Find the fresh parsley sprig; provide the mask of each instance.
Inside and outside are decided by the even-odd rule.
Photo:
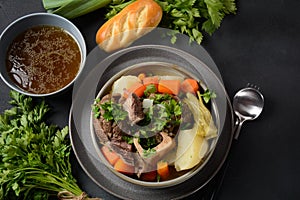
[[[236,7],[235,0],[155,0],[162,8],[163,12],[163,16],[162,20],[159,25],[160,27],[167,28],[174,30],[171,41],[174,43],[176,40],[176,33],[180,33],[188,35],[191,41],[196,41],[199,45],[203,39],[203,31],[211,35],[219,28],[224,17],[229,14],[235,14],[237,9]],[[119,12],[126,6],[135,0],[114,0],[108,5],[109,11],[106,15],[107,18],[111,18]]]

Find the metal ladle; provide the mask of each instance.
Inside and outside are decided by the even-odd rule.
[[[234,112],[238,118],[236,122],[237,127],[235,133],[235,139],[238,139],[241,128],[243,123],[247,120],[253,120],[257,118],[261,113],[264,106],[264,98],[263,96],[256,86],[251,85],[251,86],[244,88],[237,92],[233,99],[233,108]]]

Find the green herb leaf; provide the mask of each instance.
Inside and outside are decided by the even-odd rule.
[[[108,121],[113,120],[117,122],[126,118],[128,114],[126,111],[124,111],[121,104],[115,103],[111,101],[109,101],[101,104],[97,103],[92,106],[92,110],[95,118],[99,118],[101,114],[100,110],[100,106],[102,110],[103,108],[104,113],[103,115],[104,119]]]
[[[154,84],[149,84],[151,85],[146,86],[146,88],[144,92],[144,93],[147,98],[150,94],[158,92],[157,91],[157,90]]]
[[[133,137],[131,136],[122,136],[122,138],[125,142],[126,140],[126,143],[131,144],[133,144]]]
[[[210,17],[212,24],[214,24],[215,27],[219,27],[224,16],[224,15],[223,11],[222,13],[223,5],[222,1],[214,0],[204,0],[205,3],[207,7],[208,13]]]
[[[178,32],[188,35],[190,37],[190,41],[195,41],[199,44],[202,42],[203,38],[202,30],[211,35],[219,28],[224,17],[229,14],[235,14],[237,9],[236,10],[235,0],[155,0],[161,7],[163,11],[163,17],[159,25],[161,27],[171,29]],[[112,17],[122,10],[124,7],[133,2],[132,0],[115,0],[110,3],[108,7],[110,11],[105,15],[108,19]],[[175,43],[177,38],[175,34],[170,35],[171,39],[171,43]]]
[[[146,150],[144,149],[143,153],[143,157],[148,158],[155,154],[156,152],[157,151],[153,148],[150,148]]]
[[[209,89],[205,90],[206,91],[202,94],[200,95],[202,96],[205,103],[208,103],[211,99],[216,98],[216,93],[212,91],[211,91]]]

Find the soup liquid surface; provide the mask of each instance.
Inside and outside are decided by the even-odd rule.
[[[22,89],[31,93],[40,94],[50,93],[59,90],[71,82],[78,73],[81,61],[81,55],[79,47],[77,43],[70,34],[60,28],[52,26],[37,26],[27,30],[15,38],[8,50],[6,61],[6,66],[12,80]]]

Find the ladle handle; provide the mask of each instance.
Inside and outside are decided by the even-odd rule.
[[[239,136],[242,125],[244,121],[243,120],[237,119],[236,123],[237,125],[235,132],[234,138],[237,140]]]

